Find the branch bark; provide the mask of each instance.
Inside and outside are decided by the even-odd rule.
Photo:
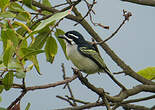
[[[22,91],[21,95],[14,100],[9,106],[7,109],[7,110],[11,110],[12,107],[18,102],[22,99],[27,92],[28,91]]]
[[[129,97],[130,96],[137,94],[141,92],[150,92],[154,93],[155,91],[155,86],[153,85],[142,85],[144,84],[136,86],[131,89],[126,90],[122,91],[117,95],[113,96],[106,95],[107,99],[112,102],[120,102],[125,99]],[[96,88],[95,86],[88,82],[88,80],[82,76],[82,74],[78,71],[74,71],[75,74],[77,74],[79,79],[82,83],[83,84],[88,88],[95,92],[96,93],[101,97],[105,97],[103,96],[104,94],[104,90],[100,88]]]
[[[54,87],[64,84],[68,83],[72,81],[77,78],[77,75],[75,75],[71,77],[64,80],[53,83],[42,85],[36,86],[26,87],[24,88],[28,91],[32,90],[31,91],[33,90],[44,89],[52,87]],[[19,88],[23,89],[23,86],[18,84],[13,84],[13,88]]]
[[[124,104],[126,105],[122,105],[125,110],[129,110],[127,109],[132,110],[149,110],[151,109],[144,106],[137,105],[133,104]]]
[[[155,1],[153,0],[120,0],[122,1],[134,3],[142,5],[153,6],[154,7],[155,5]]]
[[[78,75],[78,77],[82,84],[83,84],[89,89],[90,89],[101,97],[105,97],[109,100],[107,101],[114,102],[110,104],[111,106],[115,106],[114,105],[113,103],[115,103],[120,102],[117,104],[121,104],[119,105],[116,105],[116,108],[120,106],[121,105],[121,106],[125,107],[130,106],[132,105],[127,103],[142,101],[146,100],[151,98],[151,99],[155,97],[153,94],[153,96],[137,99],[130,100],[122,102],[122,101],[130,96],[136,95],[137,94],[141,92],[150,92],[154,93],[155,91],[155,86],[153,85],[139,85],[130,89],[123,91],[122,91],[118,94],[114,96],[109,96],[108,94],[104,93],[104,89],[100,88],[97,88],[89,82],[88,81],[85,77],[83,77],[81,73],[78,70],[77,72],[74,68],[74,73]],[[71,107],[59,109],[56,110],[69,110],[67,109],[73,110],[77,110],[84,109],[99,106],[105,106],[105,103],[103,102],[100,102],[96,103],[90,103],[80,106],[75,107]],[[140,108],[142,107],[140,106],[133,106],[135,107]],[[146,108],[147,107],[143,107],[141,108]]]
[[[70,107],[59,109],[55,109],[58,110],[79,110],[88,109],[94,107],[101,106],[105,106],[103,102],[98,102],[100,103],[91,103],[79,106],[75,107]]]

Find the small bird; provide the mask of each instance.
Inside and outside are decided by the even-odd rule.
[[[99,53],[99,52],[96,46],[89,42],[84,39],[84,38],[79,32],[75,31],[69,31],[62,35],[58,37],[61,38],[65,40],[66,44],[66,51],[67,55],[74,65],[81,71],[85,72],[87,75],[97,73],[97,72],[100,73],[100,72],[107,73],[112,80],[120,87],[124,90],[126,90],[126,88],[119,82],[118,82],[107,67]]]
[[[67,32],[63,35],[59,36],[59,38],[61,38],[65,40],[66,44],[66,51],[67,55],[74,65],[81,71],[85,72],[87,74],[93,74],[99,72],[97,73],[101,72],[110,73],[110,72],[99,53],[96,47],[92,44],[84,39],[84,38],[79,32],[75,31],[69,31]]]

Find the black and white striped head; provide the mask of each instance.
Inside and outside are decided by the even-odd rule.
[[[66,42],[70,44],[71,45],[76,44],[78,44],[76,45],[81,44],[86,42],[82,35],[78,32],[76,31],[69,31],[64,34],[66,35],[60,36],[58,37],[61,38],[62,38],[66,40]]]

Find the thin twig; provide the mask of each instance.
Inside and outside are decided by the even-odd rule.
[[[96,43],[98,44],[100,44],[104,43],[110,39],[117,33],[118,33],[118,32],[125,23],[127,21],[128,21],[130,16],[132,16],[131,12],[127,12],[123,10],[123,13],[124,19],[122,23],[120,25],[115,31],[116,32],[113,32],[111,36],[110,36],[104,40],[100,42]]]
[[[155,95],[151,95],[151,96],[141,98],[128,100],[121,102],[121,104],[125,104],[130,103],[143,101],[151,99],[154,99],[155,97]]]
[[[52,87],[54,87],[65,84],[74,80],[77,78],[77,75],[75,75],[71,77],[64,80],[53,83],[43,85],[37,86],[32,86],[24,88],[27,90],[27,91],[40,89],[44,89]],[[19,86],[15,85],[15,86],[12,87],[15,88],[19,88],[24,89],[20,87],[22,86]]]
[[[59,4],[52,7],[53,8],[59,7],[65,5],[69,4],[67,3],[61,3],[63,4]]]
[[[66,0],[68,4],[70,4],[68,7],[64,8],[61,10],[60,11],[60,12],[65,11],[71,8],[72,7],[74,7],[82,1],[83,0],[78,0],[73,2],[68,0]]]
[[[90,103],[79,106],[73,107],[64,108],[60,109],[55,109],[58,110],[80,110],[89,109],[93,107],[104,106],[106,105],[102,102],[96,102],[94,103]],[[111,105],[112,105],[112,104],[111,103]]]
[[[24,89],[26,88],[25,79],[24,77],[22,80],[22,84]]]
[[[85,0],[84,0],[86,3],[88,8],[88,12],[86,14],[80,21],[73,25],[75,26],[79,24],[81,22],[90,14],[92,14],[89,12],[91,12],[95,13],[92,8],[93,8],[93,6],[97,3],[95,2],[97,1],[93,0],[93,2],[94,3],[90,4]]]
[[[121,88],[123,89],[121,90],[127,90],[127,88],[116,79],[110,72],[106,72],[111,79]]]
[[[100,23],[95,23],[93,20],[93,16],[92,18],[91,12],[89,15],[91,23],[95,26],[98,26],[103,28],[104,29],[109,29],[109,26],[106,26]]]
[[[107,110],[111,110],[110,104],[109,103],[106,97],[105,98],[105,94],[103,98],[102,96],[103,103],[104,102],[107,109]]]
[[[72,106],[74,106],[74,104],[69,100],[61,96],[59,96],[57,95],[56,97],[66,101]]]
[[[84,104],[89,104],[91,102],[87,102],[77,99],[76,99],[72,97],[66,96],[69,100],[72,100],[79,103]]]
[[[70,96],[74,99],[74,96],[70,86],[69,83],[66,83],[66,85],[70,94]],[[62,67],[63,77],[64,81],[66,78],[66,74],[64,64],[62,62],[62,66],[61,64]],[[73,100],[73,104],[75,104],[72,106],[76,106],[77,105],[75,101]]]
[[[38,15],[45,16],[45,14],[41,13],[37,13],[31,12],[30,14],[38,16]]]
[[[8,69],[6,67],[3,72],[0,74],[0,79],[4,74],[4,73],[8,71]]]
[[[112,74],[116,74],[116,75],[124,73],[124,71],[119,71],[121,72],[115,72]]]

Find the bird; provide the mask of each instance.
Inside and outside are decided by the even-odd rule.
[[[109,69],[107,67],[99,53],[98,49],[93,44],[89,42],[84,39],[83,35],[78,32],[74,30],[73,31],[69,31],[64,34],[65,35],[60,35],[59,38],[61,38],[65,40],[66,46],[66,53],[68,57],[71,61],[79,70],[84,72],[85,73],[89,75],[89,74],[100,73],[100,72],[105,73],[111,73]]]
[[[66,53],[68,57],[75,66],[81,71],[82,71],[87,74],[86,77],[91,74],[103,72],[101,73],[107,73],[110,78],[120,87],[123,89],[121,90],[128,90],[118,81],[117,81],[108,68],[104,62],[104,61],[100,55],[100,54],[96,45],[93,45],[93,43],[91,43],[85,40],[83,36],[83,35],[78,32],[74,30],[66,32],[64,35],[60,35],[59,38],[64,39],[66,44]]]

